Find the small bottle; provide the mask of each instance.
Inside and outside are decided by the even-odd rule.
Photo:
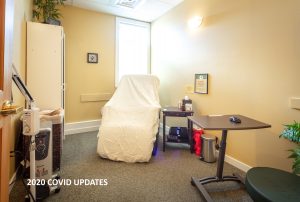
[[[189,111],[192,111],[192,100],[188,98],[190,97],[187,96],[186,95],[182,101],[183,108],[182,111],[187,111],[185,110]]]
[[[184,111],[185,111],[185,104],[182,104],[181,106],[181,110]]]
[[[182,107],[182,102],[180,100],[178,103],[178,109],[181,109]]]

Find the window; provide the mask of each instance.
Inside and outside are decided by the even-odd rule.
[[[116,87],[122,75],[131,74],[146,74],[150,73],[150,24],[148,23],[122,18],[116,17],[116,61],[115,82]]]

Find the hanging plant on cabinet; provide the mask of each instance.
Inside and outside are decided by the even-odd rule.
[[[64,5],[64,2],[67,0],[33,0],[33,19],[37,20],[37,21],[49,24],[53,24],[60,25],[60,23],[59,19],[61,16],[61,15],[57,6],[62,5]]]

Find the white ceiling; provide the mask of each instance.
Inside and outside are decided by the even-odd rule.
[[[119,0],[67,0],[65,5],[70,5],[81,8],[102,12],[112,14],[118,16],[130,18],[148,22],[150,22],[156,19],[185,0],[142,0],[136,8],[130,8],[116,5],[115,2]],[[125,2],[136,1],[134,0],[125,0]]]

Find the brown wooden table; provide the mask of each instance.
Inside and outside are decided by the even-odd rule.
[[[176,107],[166,107],[162,110],[163,116],[163,151],[165,151],[165,140],[166,142],[165,136],[166,118],[167,116],[176,117],[185,117],[192,116],[194,112],[192,111],[183,111],[180,109]],[[191,137],[193,137],[189,135],[191,134],[188,127],[189,141],[190,146],[191,148],[192,142]],[[192,148],[189,149],[191,149],[192,152]]]
[[[188,116],[188,124],[190,135],[192,135],[193,124],[198,126],[205,130],[222,130],[222,139],[220,144],[219,153],[216,176],[208,177],[203,178],[199,179],[192,177],[191,181],[192,185],[196,186],[203,196],[205,200],[210,202],[212,200],[208,193],[203,185],[214,182],[231,181],[235,181],[244,183],[244,181],[239,175],[235,174],[231,176],[223,176],[223,171],[225,154],[226,150],[226,142],[227,134],[228,130],[239,130],[258,129],[267,128],[271,127],[271,125],[263,123],[247,117],[240,115],[224,115],[220,116]],[[232,116],[237,116],[241,121],[241,123],[233,123],[228,119]]]

